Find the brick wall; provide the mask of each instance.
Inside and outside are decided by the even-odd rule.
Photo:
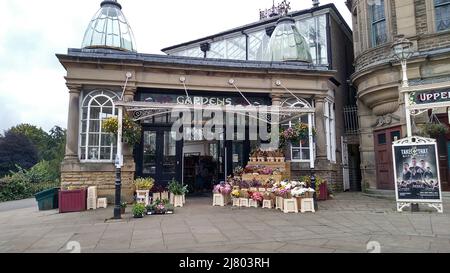
[[[61,188],[66,190],[70,187],[84,187],[97,186],[98,192],[98,197],[104,197],[108,198],[109,204],[114,203],[115,189],[115,172],[112,171],[108,172],[104,171],[100,172],[86,172],[70,171],[68,172],[63,172],[61,175],[62,184],[61,182]],[[122,172],[122,193],[123,201],[131,202],[133,200],[134,188],[133,189],[134,172],[128,172],[124,171],[126,172]]]
[[[414,2],[415,6],[416,24],[416,31],[418,35],[427,33],[428,31],[428,27],[426,9],[426,5],[424,0],[415,0]]]

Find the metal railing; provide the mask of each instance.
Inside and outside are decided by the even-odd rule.
[[[350,135],[359,133],[359,125],[358,110],[357,106],[345,106],[344,108],[344,112],[345,132],[346,134]]]

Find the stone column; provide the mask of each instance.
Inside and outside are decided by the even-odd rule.
[[[79,134],[80,112],[80,95],[82,86],[80,85],[67,84],[69,91],[70,96],[69,103],[68,123],[67,128],[66,146],[65,157],[65,161],[78,161],[78,154]]]
[[[326,131],[324,111],[325,111],[325,98],[321,97],[316,97],[315,100],[315,121],[317,134],[316,137],[316,159],[318,162],[321,161],[327,161],[326,140],[326,136],[325,131]]]
[[[277,106],[281,107],[282,101],[282,94],[273,94],[271,95],[272,99],[272,106]]]

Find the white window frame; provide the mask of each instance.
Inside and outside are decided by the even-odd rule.
[[[327,158],[330,162],[335,163],[336,163],[336,132],[335,111],[334,102],[331,102],[333,101],[327,99],[324,103],[324,110],[325,128],[326,142]]]
[[[79,126],[80,130],[79,135],[79,153],[78,151],[80,163],[110,163],[115,161],[114,149],[116,148],[116,143],[112,140],[111,145],[110,159],[107,160],[103,159],[89,159],[88,153],[89,149],[89,132],[91,118],[90,117],[91,106],[94,99],[99,97],[103,97],[107,98],[112,105],[112,117],[117,116],[117,110],[113,99],[118,99],[118,95],[114,92],[109,90],[94,90],[85,94],[85,95],[80,105],[80,109]],[[101,158],[101,148],[106,146],[102,146],[102,122],[101,115],[102,111],[101,110],[99,118],[100,122],[99,127],[99,141],[98,148],[99,146],[98,158]],[[83,133],[83,115],[85,106],[88,99],[87,110],[85,132]],[[85,155],[86,159],[82,159],[82,146],[84,150],[85,148]],[[83,147],[82,138],[83,134],[87,136]],[[101,109],[104,107],[100,107]]]

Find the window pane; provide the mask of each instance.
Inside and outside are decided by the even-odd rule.
[[[378,1],[372,1],[373,3],[371,4],[372,18],[372,22],[375,22],[385,18],[384,1],[385,0],[382,0]]]
[[[221,59],[225,58],[226,45],[225,41],[218,41],[220,42],[215,42],[211,44],[211,47],[210,51],[207,52],[207,58],[221,58]]]
[[[88,150],[88,159],[91,160],[98,160],[99,158],[99,152],[98,147],[89,147]]]
[[[113,136],[110,134],[102,134],[101,145],[102,146],[110,146],[113,142]]]
[[[100,132],[100,121],[98,120],[90,120],[89,125],[89,131],[90,133],[95,132]]]
[[[249,35],[248,56],[249,60],[253,60],[262,61],[264,57],[264,53],[268,46],[269,41],[271,37],[267,36],[265,29],[257,32],[251,33]]]
[[[385,21],[381,21],[381,22],[374,24],[373,27],[372,32],[373,30],[373,40],[374,46],[382,44],[387,42],[386,27],[386,23]]]
[[[144,133],[144,145],[143,166],[143,173],[146,174],[156,174],[156,132],[151,132],[147,131],[145,132]]]
[[[86,153],[85,146],[82,146],[80,149],[81,154],[80,157],[81,160],[86,160]]]
[[[450,29],[450,0],[435,0],[436,10],[435,9],[436,19],[436,27],[438,31],[442,31],[445,30]]]
[[[99,144],[99,134],[89,134],[89,146],[98,146]]]
[[[90,119],[99,119],[100,117],[100,112],[101,108],[97,107],[91,107],[90,110]]]
[[[378,137],[378,144],[386,144],[387,140],[386,142],[386,134],[379,134]]]
[[[100,159],[103,160],[112,160],[111,155],[111,148],[109,147],[103,147],[101,148]]]
[[[242,37],[239,37],[227,40],[227,58],[230,59],[234,59],[245,60],[246,58],[246,40],[244,36],[240,36]]]

